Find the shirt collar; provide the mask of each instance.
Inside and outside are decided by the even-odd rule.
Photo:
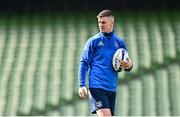
[[[114,31],[108,33],[104,32],[101,32],[103,36],[108,37],[106,38],[111,38],[112,34],[113,36]]]

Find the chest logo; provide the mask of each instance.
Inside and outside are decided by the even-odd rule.
[[[99,42],[98,46],[104,46],[104,44],[101,40],[101,42]]]
[[[117,42],[115,42],[114,45],[116,48],[119,48],[119,46]]]

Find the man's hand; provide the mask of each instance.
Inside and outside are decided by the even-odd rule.
[[[87,98],[88,94],[87,89],[86,87],[80,87],[78,91],[79,96],[82,98]]]
[[[129,69],[132,68],[133,65],[131,60],[129,59],[126,61],[121,61],[121,68],[125,70],[125,69]]]

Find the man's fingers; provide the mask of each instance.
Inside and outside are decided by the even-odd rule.
[[[87,96],[87,89],[85,87],[83,90],[83,98],[86,98]]]
[[[130,63],[125,61],[121,61],[121,68],[124,69],[128,68],[128,67]]]
[[[87,89],[88,88],[84,88],[83,90],[85,95],[87,95],[88,94]]]
[[[121,68],[124,69],[128,69],[133,66],[132,65],[130,58],[129,61],[121,61]]]
[[[79,96],[82,97],[83,97],[83,92],[81,88],[80,88],[78,92]]]
[[[84,92],[81,92],[79,96],[82,98],[85,98]]]
[[[82,92],[80,90],[78,93],[81,98],[82,96]]]
[[[81,88],[80,87],[78,92],[80,97],[82,98],[86,98],[87,96],[87,88],[85,87]]]
[[[129,64],[127,62],[123,61],[121,63],[121,67],[125,67]]]

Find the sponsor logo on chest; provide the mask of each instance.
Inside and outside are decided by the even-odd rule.
[[[104,44],[101,40],[98,44],[98,46],[104,46]]]

